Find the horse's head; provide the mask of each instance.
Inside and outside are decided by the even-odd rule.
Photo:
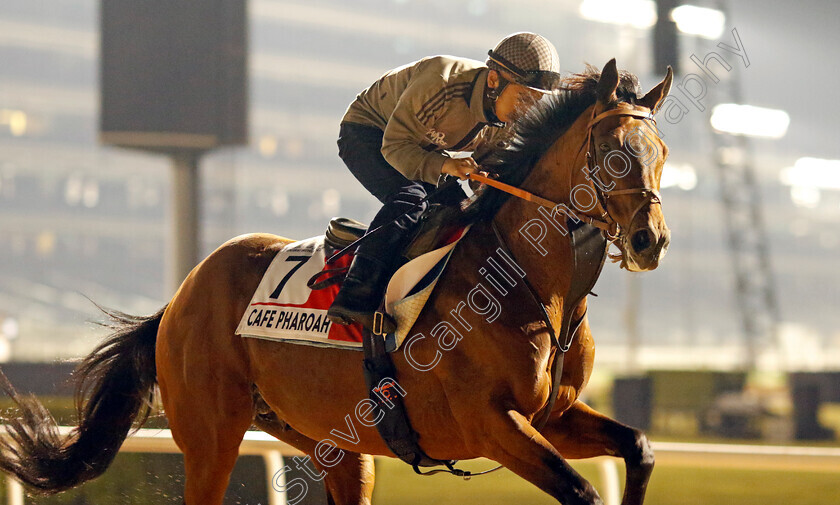
[[[493,216],[507,199],[507,192],[544,207],[552,208],[552,219],[562,222],[566,217],[587,222],[601,229],[620,249],[621,266],[632,271],[652,270],[657,267],[669,244],[670,234],[661,211],[659,191],[661,173],[669,151],[658,135],[652,116],[669,92],[673,76],[670,67],[664,80],[640,98],[637,78],[630,73],[617,71],[615,60],[610,60],[601,73],[589,66],[585,72],[564,78],[557,92],[537,103],[513,125],[512,136],[482,164],[499,175],[499,180],[473,174],[475,179],[505,192],[484,192],[474,208],[476,213]],[[520,233],[545,256],[546,252],[541,243],[549,231],[531,214],[524,216],[519,209],[516,219],[526,218]]]
[[[589,126],[587,179],[592,180],[607,219],[617,225],[619,232],[616,244],[621,251],[621,266],[632,271],[643,271],[655,269],[665,254],[670,241],[670,234],[661,209],[659,192],[662,169],[668,154],[668,148],[658,135],[651,116],[669,92],[673,75],[670,66],[663,81],[634,103],[619,100],[615,93],[620,81],[614,58],[603,67],[597,86],[597,99]]]

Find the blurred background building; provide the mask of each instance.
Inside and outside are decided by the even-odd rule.
[[[672,153],[663,180],[664,211],[673,234],[670,252],[658,271],[637,275],[606,267],[589,309],[602,367],[737,367],[745,361],[745,347],[717,174],[716,146],[709,116],[729,79],[739,71],[742,103],[786,112],[790,124],[779,136],[751,140],[756,181],[761,193],[779,320],[778,331],[756,342],[756,363],[765,369],[820,369],[840,366],[840,270],[836,265],[840,244],[840,161],[840,147],[837,143],[834,50],[840,38],[831,24],[840,16],[839,4],[828,2],[769,3],[756,0],[731,1],[723,20],[692,12],[679,26],[679,69],[672,94],[688,106],[677,123],[658,122]],[[165,279],[169,234],[169,160],[162,156],[101,146],[98,142],[98,2],[94,0],[4,0],[0,4],[0,359],[47,360],[80,356],[90,350],[99,334],[86,321],[100,318],[90,300],[131,313],[150,313],[166,302],[175,290]],[[544,0],[375,0],[250,0],[249,7],[250,146],[214,152],[202,160],[201,215],[202,257],[233,236],[250,232],[268,232],[298,239],[320,234],[331,215],[370,220],[378,206],[339,161],[335,142],[340,118],[355,95],[389,69],[431,54],[452,54],[482,60],[500,38],[514,31],[535,31],[555,42],[565,72],[581,71],[587,62],[599,67],[614,56],[621,67],[637,73],[646,91],[660,79],[665,68],[654,68],[652,45],[657,6],[652,1]],[[705,76],[690,56],[702,59],[715,50],[734,70],[708,64],[722,83],[707,78],[702,112],[677,89],[689,75]],[[750,64],[717,44],[735,45],[732,30],[736,29]],[[697,1],[696,5],[718,9],[717,3]]]
[[[840,151],[835,94],[838,2],[813,0],[794,2],[691,0],[689,6],[668,0],[248,0],[248,146],[216,150],[200,159],[200,257],[236,235],[261,231],[299,239],[321,234],[329,218],[338,215],[369,221],[380,206],[342,166],[335,143],[341,116],[356,94],[390,69],[432,54],[450,54],[484,60],[488,50],[511,31],[537,31],[555,42],[564,72],[578,72],[588,63],[600,67],[611,58],[638,76],[645,91],[661,80],[667,62],[677,69],[671,95],[678,103],[671,121],[660,114],[658,123],[671,152],[662,180],[663,209],[673,235],[669,253],[657,271],[634,275],[608,264],[590,300],[590,320],[598,347],[595,374],[585,393],[589,404],[653,434],[691,440],[704,436],[774,440],[835,439],[840,432],[840,267]],[[150,314],[168,301],[177,287],[170,279],[173,223],[171,159],[163,155],[104,146],[100,141],[100,0],[1,0],[0,5],[0,361],[4,371],[21,390],[54,397],[50,407],[61,424],[74,423],[68,390],[59,386],[73,365],[36,364],[87,355],[104,331],[88,322],[103,319],[91,301],[132,314]],[[767,462],[764,475],[691,466],[676,471],[660,458],[649,496],[651,503],[766,503],[772,501],[823,503],[837,493],[836,466]],[[120,455],[110,473],[83,489],[51,498],[49,503],[180,503],[180,457]],[[407,465],[377,460],[377,494],[398,503],[463,503],[465,493],[485,503],[541,502],[537,490],[509,474],[493,474],[504,481],[479,498],[449,481],[412,480]],[[266,502],[263,468],[257,458],[242,458],[227,496],[237,503]],[[756,240],[733,244],[732,235],[747,237],[743,227],[759,230]],[[738,210],[747,222],[727,220]],[[165,419],[153,419],[150,426],[165,427]],[[722,131],[749,133],[749,137],[725,135]],[[720,465],[732,466],[731,458],[722,455]],[[310,504],[324,499],[313,493]]]

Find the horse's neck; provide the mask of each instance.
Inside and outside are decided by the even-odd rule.
[[[571,196],[572,188],[582,183],[591,185],[582,170],[586,163],[588,124],[592,117],[595,104],[584,110],[563,135],[557,139],[536,164],[522,184],[522,188],[560,204],[564,204],[571,208]]]
[[[553,312],[562,308],[562,301],[570,286],[573,261],[572,253],[568,239],[558,227],[565,229],[566,221],[561,213],[555,214],[555,219],[550,219],[551,209],[545,209],[541,212],[538,205],[512,196],[496,214],[495,221],[520,266],[526,273],[541,300]],[[585,163],[587,128],[593,106],[586,109],[563,135],[555,142],[538,162],[522,185],[523,189],[548,198],[571,209],[571,189],[578,184],[586,182],[581,169]],[[541,228],[546,230],[545,238],[536,245],[534,238],[529,238],[526,229],[535,218],[541,222],[532,224],[534,230]]]

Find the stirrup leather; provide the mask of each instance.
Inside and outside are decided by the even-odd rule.
[[[374,335],[380,336],[384,336],[389,333],[383,329],[386,321],[390,324],[389,325],[395,326],[395,323],[391,317],[391,316],[382,311],[378,310],[373,313],[373,322],[372,326],[371,331]]]

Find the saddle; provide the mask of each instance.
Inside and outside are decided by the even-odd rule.
[[[420,218],[415,235],[404,250],[399,252],[402,258],[401,264],[409,261],[446,243],[463,228],[463,224],[459,222],[460,209],[434,203]],[[328,249],[327,253],[328,257],[350,246],[357,240],[363,237],[368,230],[368,226],[358,221],[344,217],[335,217],[330,220],[325,235],[325,243]]]
[[[325,235],[325,243],[327,247],[331,248],[333,252],[344,249],[363,236],[368,229],[368,226],[358,221],[344,217],[333,217],[329,223]]]

